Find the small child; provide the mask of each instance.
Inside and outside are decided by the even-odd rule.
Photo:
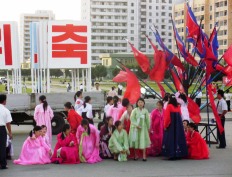
[[[107,102],[104,108],[104,116],[103,121],[104,123],[107,116],[110,106],[114,105],[113,104],[113,97],[112,96],[108,96],[107,98]]]
[[[50,147],[51,147],[51,144],[49,142],[49,138],[47,134],[47,127],[44,125],[42,125],[41,128],[42,128],[42,132],[41,136],[44,140],[46,144]]]
[[[120,119],[121,123],[122,121],[123,127],[127,132],[129,135],[130,125],[130,117],[133,109],[133,105],[129,104],[127,107],[126,111],[125,111]]]
[[[114,156],[114,160],[123,161],[127,161],[127,156],[130,152],[129,150],[128,137],[127,133],[123,128],[121,121],[116,121],[115,124],[116,129],[113,133],[109,141],[109,146],[108,146],[112,154],[113,152]]]
[[[13,150],[12,140],[10,139],[8,135],[7,135],[6,150],[6,158],[9,160],[11,160],[13,155],[14,155]]]
[[[205,141],[201,136],[197,130],[197,128],[195,124],[193,123],[189,123],[188,128],[187,140],[188,152],[188,158],[193,159],[198,159],[196,160],[204,159],[208,159],[209,157],[209,150],[207,145]]]
[[[186,138],[188,133],[188,129],[189,121],[188,120],[183,120],[183,124],[185,136]]]

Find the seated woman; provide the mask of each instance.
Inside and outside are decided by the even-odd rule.
[[[112,156],[110,150],[108,149],[108,145],[110,137],[111,137],[113,132],[114,132],[115,128],[113,124],[113,118],[111,117],[106,117],[106,124],[102,126],[100,133],[100,139],[101,151],[100,156],[103,158],[111,158]]]
[[[19,159],[15,160],[14,161],[15,164],[26,165],[45,164],[47,164],[51,162],[50,158],[52,154],[51,148],[46,144],[44,140],[41,136],[42,132],[42,128],[39,126],[35,126],[33,130],[33,131],[30,132],[30,136],[26,139],[23,145],[21,153]]]
[[[112,135],[109,141],[109,147],[110,151],[114,154],[114,160],[123,161],[127,161],[127,156],[130,152],[129,149],[128,136],[127,132],[123,129],[123,125],[122,125],[121,121],[116,121],[115,124],[116,129]]]
[[[54,163],[59,164],[76,164],[80,163],[79,157],[78,154],[78,150],[77,141],[75,135],[71,134],[71,129],[69,124],[65,124],[61,133],[57,135],[57,141],[51,161]]]
[[[100,140],[99,135],[97,128],[95,128],[95,126],[89,123],[87,119],[83,119],[80,126],[78,127],[76,136],[79,143],[79,157],[81,162],[94,163],[96,163],[102,161],[102,160],[99,155],[99,144]]]
[[[188,128],[187,140],[188,152],[188,158],[193,159],[198,159],[196,160],[203,159],[208,159],[209,157],[209,150],[207,145],[205,141],[198,132],[197,129],[196,125],[193,123],[189,123]]]

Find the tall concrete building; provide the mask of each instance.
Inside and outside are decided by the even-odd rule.
[[[214,25],[217,21],[220,28],[218,33],[219,49],[218,53],[220,58],[225,51],[232,43],[232,1],[230,0],[203,0],[205,1],[199,0],[192,0],[189,4],[193,10],[194,13],[198,21],[199,25],[201,17],[203,19],[202,23],[202,27],[205,33],[206,33],[209,37],[214,27]],[[186,4],[182,3],[181,4],[177,4],[173,6],[173,15],[176,26],[177,29],[181,37],[185,39],[186,37],[186,29],[185,31],[186,24],[186,15],[187,9],[185,9],[185,5]],[[173,50],[177,53],[176,47],[175,40],[173,40]]]
[[[149,53],[154,51],[151,46],[147,40],[144,34],[148,35],[154,40],[155,40],[150,28],[152,25],[156,25],[166,45],[171,49],[172,47],[172,26],[170,20],[170,16],[172,13],[172,0],[82,0],[82,20],[87,20],[91,21],[92,27],[92,64],[102,63],[99,59],[99,55],[105,53],[126,53],[131,52],[131,50],[124,38],[126,38],[132,42],[140,51]]]
[[[22,51],[23,51],[22,55],[23,61],[24,63],[29,60],[30,60],[30,23],[33,22],[37,22],[47,20],[54,20],[55,18],[55,16],[52,11],[37,10],[34,14],[22,14],[21,17],[20,25],[21,43]]]

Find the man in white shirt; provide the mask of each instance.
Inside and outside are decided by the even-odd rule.
[[[1,169],[7,169],[6,153],[6,149],[7,133],[6,128],[7,128],[10,139],[12,139],[11,125],[10,123],[12,122],[12,118],[9,110],[5,107],[6,103],[6,99],[7,99],[6,95],[2,94],[0,96],[0,161]]]
[[[100,87],[100,84],[99,83],[95,83],[95,89],[94,87],[93,91],[97,91],[101,92],[102,91]]]
[[[217,93],[218,102],[217,105],[217,110],[219,117],[220,115],[221,123],[224,129],[225,121],[225,114],[227,113],[227,109],[228,110],[226,101],[224,99],[224,91],[220,90],[218,90]],[[217,125],[217,133],[219,142],[219,146],[216,148],[220,149],[224,149],[226,147],[225,130],[220,134],[218,127]]]

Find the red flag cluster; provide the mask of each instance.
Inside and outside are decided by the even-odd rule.
[[[120,71],[120,73],[116,76],[113,79],[114,82],[127,82],[127,85],[126,90],[124,94],[124,98],[128,98],[131,104],[135,104],[138,99],[139,99],[141,95],[140,84],[135,74],[129,70],[129,69],[125,67],[125,70],[127,71]]]

